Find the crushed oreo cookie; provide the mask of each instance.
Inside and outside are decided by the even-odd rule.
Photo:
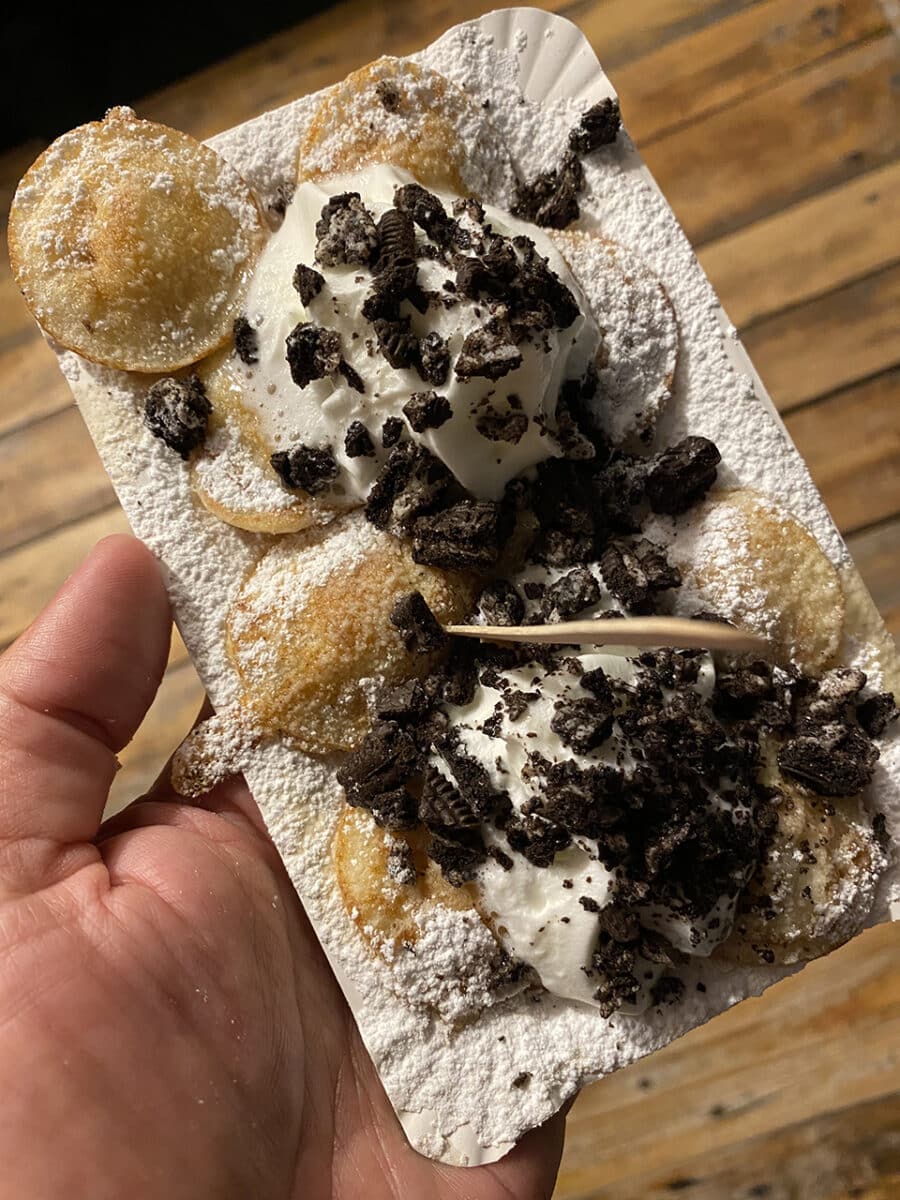
[[[344,449],[348,458],[371,457],[375,456],[375,447],[371,436],[365,425],[360,420],[354,420],[347,428],[344,440]]]
[[[351,389],[361,394],[365,393],[365,385],[363,379],[359,374],[345,359],[341,358],[338,367],[338,371],[345,380]]]
[[[504,538],[500,506],[492,501],[466,499],[453,504],[439,512],[419,517],[412,525],[413,559],[419,563],[453,569],[489,567],[499,558]]]
[[[420,770],[421,756],[414,739],[396,723],[387,721],[374,725],[359,747],[348,755],[337,771],[337,779],[344,789],[348,803],[355,807],[364,807],[372,811],[378,823],[392,829],[411,829],[418,823],[416,800],[405,790],[404,783]]]
[[[202,380],[196,374],[184,379],[169,377],[158,380],[149,387],[144,404],[143,422],[153,435],[186,460],[204,440],[208,421],[212,411]]]
[[[402,442],[394,446],[370,490],[365,509],[367,519],[378,528],[387,528],[392,522],[404,531],[422,514],[432,511],[444,498],[453,485],[454,479],[442,462],[423,445],[413,442]]]
[[[416,591],[400,597],[394,605],[390,615],[391,624],[397,628],[407,650],[416,653],[430,653],[442,647],[447,640],[447,636],[420,592]]]
[[[605,98],[586,111],[582,116],[579,124],[570,131],[568,141],[569,148],[577,154],[586,155],[603,146],[609,145],[616,140],[621,124],[621,115],[618,99]]]
[[[404,423],[400,417],[389,417],[383,422],[382,429],[381,439],[383,448],[389,448],[393,447],[399,443],[404,431]]]
[[[690,436],[663,451],[651,460],[645,483],[647,497],[654,512],[675,515],[683,513],[704,497],[715,481],[721,456],[715,444],[704,437]]]
[[[807,721],[800,721],[797,735],[782,745],[778,755],[778,764],[783,773],[798,780],[817,794],[825,796],[853,796],[870,783],[879,754],[878,749],[861,730],[841,722],[833,722],[822,725]]]
[[[475,417],[475,428],[480,435],[491,441],[517,444],[528,430],[529,418],[524,412],[511,410],[500,412],[489,406]]]
[[[395,206],[408,214],[412,219],[438,246],[445,247],[451,242],[457,229],[456,221],[449,217],[440,199],[417,183],[403,185],[396,189],[394,195]]]
[[[856,708],[856,717],[863,730],[871,737],[878,737],[882,735],[889,724],[900,716],[900,710],[896,705],[893,693],[880,693],[864,699]]]
[[[425,716],[431,706],[431,702],[420,680],[414,678],[384,690],[376,698],[375,710],[379,719],[394,721],[400,724],[415,723]]]
[[[277,451],[271,455],[270,461],[273,468],[287,487],[302,490],[314,495],[326,490],[333,480],[337,477],[339,469],[331,449],[327,447],[314,447],[299,444],[286,451]]]
[[[308,307],[312,300],[320,293],[325,282],[324,277],[316,270],[301,263],[296,266],[292,279],[293,286],[299,295],[304,307]]]
[[[576,567],[549,586],[544,594],[541,605],[541,612],[546,622],[566,621],[600,601],[600,588],[593,574],[585,567]]]
[[[573,153],[567,153],[559,167],[543,172],[527,183],[519,184],[516,191],[516,198],[511,211],[514,215],[546,228],[564,229],[580,216],[578,197],[584,187],[584,173],[580,163]]]
[[[500,626],[511,626],[521,624],[525,614],[524,602],[516,587],[508,580],[498,579],[490,582],[483,588],[477,602],[477,608],[486,624]]]
[[[323,208],[315,227],[316,243],[315,260],[325,266],[356,265],[368,265],[377,251],[378,241],[374,220],[362,202],[359,193],[349,192],[330,197]]]
[[[646,613],[652,611],[653,598],[657,592],[681,586],[681,577],[678,568],[668,562],[664,549],[646,539],[642,538],[630,543],[618,540],[611,542],[600,556],[600,569],[607,588],[627,609],[636,613]]]
[[[258,361],[258,344],[256,331],[245,316],[240,316],[235,319],[233,326],[233,337],[236,354],[241,361],[248,365],[255,365]]]
[[[445,339],[436,331],[431,331],[419,340],[418,353],[418,371],[424,381],[438,387],[445,383],[449,372],[450,360],[449,350]]]
[[[309,322],[301,322],[296,325],[286,339],[286,357],[294,383],[301,388],[307,387],[311,382],[337,372],[341,362],[341,334]]]
[[[465,338],[454,368],[457,379],[464,380],[479,377],[495,381],[520,367],[523,361],[521,352],[514,341],[508,327],[495,319],[486,325],[469,333]]]
[[[413,430],[419,434],[431,429],[438,429],[452,417],[452,409],[447,398],[432,390],[432,391],[413,393],[403,406],[402,410]]]
[[[613,722],[613,707],[595,697],[556,701],[550,726],[563,743],[578,753],[585,754],[602,744],[612,734]]]
[[[434,765],[428,764],[425,769],[419,808],[419,819],[430,829],[471,829],[480,825],[480,819],[469,802],[464,798],[455,784],[441,773]]]
[[[418,337],[411,331],[409,317],[393,319],[381,318],[374,321],[373,325],[380,351],[389,364],[396,369],[412,368],[417,365],[419,344]]]

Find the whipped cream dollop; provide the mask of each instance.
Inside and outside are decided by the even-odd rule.
[[[438,333],[449,353],[449,369],[442,385],[428,383],[414,367],[393,367],[381,349],[372,324],[361,311],[374,283],[371,266],[340,262],[329,266],[317,259],[317,224],[330,197],[356,192],[375,223],[394,205],[395,189],[413,181],[410,175],[387,165],[372,165],[352,175],[302,183],[260,258],[247,298],[246,317],[256,336],[256,361],[242,366],[244,402],[256,416],[261,433],[273,452],[299,445],[330,449],[340,469],[328,497],[352,505],[364,500],[388,451],[381,444],[382,424],[391,417],[401,420],[407,436],[424,444],[477,498],[497,500],[511,477],[561,450],[553,437],[557,401],[564,381],[582,379],[595,358],[601,338],[581,289],[548,237],[541,230],[489,205],[462,207],[452,195],[434,192],[462,234],[459,244],[436,249],[420,226],[415,229],[419,308],[406,298],[398,310],[416,338]],[[516,342],[521,362],[499,378],[461,377],[457,370],[465,340],[496,316],[503,295],[466,297],[456,286],[459,256],[476,255],[487,231],[509,238],[526,238],[574,298],[579,314],[563,329],[554,324]],[[350,370],[332,371],[302,387],[295,382],[286,356],[286,341],[297,324],[309,322],[340,335],[340,355]],[[449,402],[450,416],[438,427],[415,431],[403,411],[412,394],[435,390]],[[325,278],[322,288],[304,304],[292,281],[298,263],[314,269]],[[357,420],[368,430],[375,454],[348,456],[345,445],[346,430]],[[364,390],[352,385],[356,375]]]
[[[593,694],[581,681],[600,669],[614,690],[627,693],[639,677],[638,649],[624,646],[573,656],[549,670],[534,663],[483,677],[469,705],[447,707],[462,750],[482,764],[497,792],[506,792],[517,815],[540,812],[547,793],[547,765],[569,762],[588,770],[604,763],[631,777],[637,764],[627,740],[614,731],[593,749],[578,750],[551,727],[560,705],[592,699]],[[481,830],[490,854],[476,875],[481,905],[509,953],[532,967],[547,990],[559,996],[596,1005],[599,976],[594,959],[599,934],[598,913],[616,902],[616,872],[603,865],[596,840],[577,835],[545,865],[538,865],[511,847],[504,833],[486,821]],[[706,956],[729,934],[734,918],[737,888],[721,895],[706,913],[689,912],[689,905],[647,903],[633,906],[642,928],[658,933],[681,954]],[[621,1005],[623,1013],[639,1013],[650,1004],[653,986],[667,968],[639,956],[635,969],[640,988],[634,1002]],[[701,655],[692,689],[705,701],[710,700],[716,677],[710,654]],[[725,807],[716,790],[708,789],[707,805]],[[450,779],[447,763],[435,755],[434,766]]]

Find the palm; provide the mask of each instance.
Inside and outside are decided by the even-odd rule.
[[[549,1196],[558,1156],[560,1128],[539,1130],[498,1166],[463,1173],[427,1162],[408,1149],[356,1031],[354,1023],[247,791],[237,781],[214,792],[201,807],[183,804],[162,789],[95,832],[98,818],[67,829],[82,836],[47,837],[43,830],[0,840],[0,1083],[33,1133],[52,1136],[53,1155],[39,1135],[33,1147],[8,1117],[0,1128],[5,1167],[0,1196],[285,1197],[496,1197]],[[117,542],[132,558],[131,569],[146,590],[152,563],[131,543]],[[7,711],[0,737],[15,769],[14,727]],[[59,796],[45,806],[73,821],[74,805]],[[97,717],[91,712],[75,725],[78,738]],[[83,787],[81,761],[67,776]],[[45,710],[74,708],[52,696]],[[29,695],[19,705],[34,714],[38,707]],[[15,691],[0,677],[0,693]]]

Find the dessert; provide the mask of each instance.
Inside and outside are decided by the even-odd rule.
[[[617,1069],[886,916],[894,893],[897,824],[896,655],[806,472],[766,400],[679,228],[629,145],[609,86],[571,25],[543,13],[515,10],[458,27],[413,60],[381,59],[338,85],[200,146],[120,111],[61,140],[26,175],[11,212],[11,255],[27,301],[50,337],[134,527],[163,557],[179,622],[217,711],[181,748],[174,776],[187,796],[242,768],[347,995],[411,1141],[424,1152],[461,1163],[493,1159],[587,1080]],[[766,659],[621,645],[617,617],[654,611],[727,620],[767,636]],[[504,646],[448,638],[447,623],[541,624],[590,616],[610,629],[601,647]],[[116,243],[144,273],[110,272],[95,216],[124,190],[146,203],[124,213]],[[151,267],[164,276],[182,234],[211,266],[174,293],[147,284]],[[560,56],[582,70],[571,92],[534,93]],[[196,306],[178,338],[167,323],[174,302]]]

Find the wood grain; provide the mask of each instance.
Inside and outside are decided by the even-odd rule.
[[[0,439],[0,494],[8,499],[0,509],[0,553],[58,527],[95,513],[113,502],[114,493],[78,411],[73,406]]]
[[[862,39],[883,33],[889,28],[884,12],[874,0],[851,0],[825,5],[819,0],[766,0],[691,35],[687,44],[681,39],[643,55],[640,59],[617,70],[614,77],[629,132],[643,149],[667,132],[772,85],[788,75]]]
[[[784,412],[900,363],[900,322],[897,318],[900,302],[900,268],[899,264],[755,324],[742,331],[743,341],[779,410]]]
[[[894,162],[758,222],[703,247],[698,255],[731,319],[739,328],[848,284],[900,260],[900,162]]]
[[[880,521],[900,511],[900,369],[896,369],[785,416],[787,428],[804,458],[836,522],[843,532],[848,533]]]
[[[850,551],[879,611],[900,645],[900,571],[897,566],[900,561],[900,516],[896,516],[871,528],[852,535],[847,539]]]
[[[647,147],[646,159],[691,240],[699,246],[833,186],[895,160],[900,150],[900,88],[895,84],[900,66],[900,44],[891,33],[838,54],[783,82],[699,120]]]

